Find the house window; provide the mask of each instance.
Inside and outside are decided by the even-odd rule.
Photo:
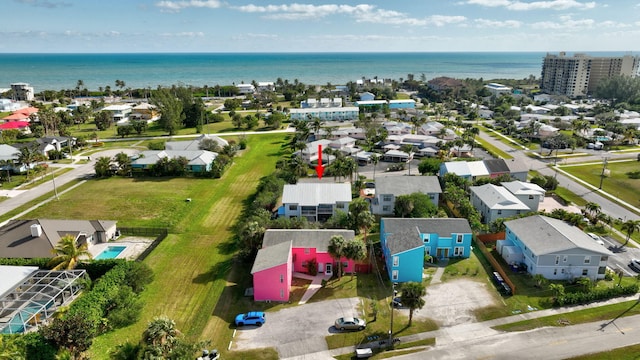
[[[301,265],[304,269],[305,268],[309,265],[308,264],[305,260],[305,262],[302,262]]]
[[[591,260],[590,256],[585,256],[584,263],[585,264],[590,264],[590,260]]]
[[[560,257],[559,256],[555,256],[555,263],[556,265],[560,263],[559,262]]]
[[[561,270],[561,274],[565,274],[565,270],[563,267]]]
[[[533,195],[529,195],[528,197],[530,200],[534,199],[534,196]]]
[[[557,269],[554,269],[553,274],[553,275],[557,275]]]
[[[349,265],[350,264],[346,261],[344,262],[342,262],[342,266],[343,268],[347,268]]]
[[[435,199],[435,195],[434,194],[430,194],[428,195],[430,200],[434,200]]]
[[[454,247],[454,256],[463,256],[464,254],[464,248],[462,247]]]
[[[502,214],[502,210],[498,210],[497,213],[498,215]]]
[[[389,205],[385,205],[384,207],[383,205],[383,210],[384,212],[388,212],[391,211],[391,207]]]
[[[310,254],[310,248],[304,248],[304,253],[306,254]]]
[[[280,298],[283,299],[284,297],[284,289],[280,289]]]
[[[392,196],[390,195],[383,195],[382,200],[382,201],[389,202],[392,200]]]
[[[395,267],[399,266],[399,256],[393,256],[393,266]]]
[[[430,249],[429,247],[425,247],[425,253],[426,255],[430,255]]]
[[[289,205],[289,210],[293,211],[297,211],[297,205]]]
[[[392,273],[392,280],[398,280],[399,275],[398,270],[393,270]]]
[[[336,203],[336,208],[341,209],[345,208],[344,207],[344,203]]]
[[[602,256],[601,259],[602,262],[604,262],[608,261],[608,256]]]
[[[582,275],[585,276],[589,275],[588,274],[588,269],[583,269],[582,271]]]
[[[462,243],[463,241],[463,236],[462,234],[458,234],[456,238],[456,242],[458,243]]]
[[[284,275],[282,274],[280,274],[280,283],[284,283]]]
[[[568,256],[565,255],[563,258],[563,262],[567,262],[568,260]]]

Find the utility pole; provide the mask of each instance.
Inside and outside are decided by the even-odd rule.
[[[392,282],[392,288],[391,309],[391,314],[390,318],[391,318],[390,324],[389,337],[389,341],[388,345],[390,348],[393,344],[393,328],[394,300],[396,294],[395,287],[398,283]]]
[[[599,189],[602,189],[603,181],[605,177],[606,168],[608,160],[608,157],[604,156],[606,157],[603,157],[603,166],[601,174],[600,179]]]

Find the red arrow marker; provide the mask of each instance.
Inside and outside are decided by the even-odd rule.
[[[324,169],[324,167],[322,163],[322,145],[318,145],[318,164],[316,167],[316,172],[318,176],[318,177],[321,181],[323,175]]]

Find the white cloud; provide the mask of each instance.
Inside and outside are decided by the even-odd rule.
[[[266,14],[265,17],[272,19],[295,20],[303,20],[308,19],[321,18],[332,15],[341,14],[355,16],[367,14],[372,12],[375,7],[371,5],[361,4],[353,6],[349,5],[326,4],[322,5],[303,4],[293,3],[295,4],[271,5],[257,5],[251,4],[243,6],[233,7],[232,8],[242,12],[253,13],[259,13]]]
[[[529,2],[506,0],[467,0],[466,4],[483,6],[488,7],[503,7],[509,10],[519,11],[538,10],[543,10],[547,9],[554,10],[581,9],[591,9],[596,6],[596,2],[582,2],[574,0],[555,0],[535,1]]]
[[[518,28],[522,26],[522,22],[515,20],[506,20],[500,21],[484,19],[476,19],[474,21],[477,27],[484,28]]]
[[[178,12],[186,8],[218,8],[223,6],[223,3],[217,0],[196,0],[174,1],[170,1],[160,1],[155,4],[158,7],[163,11],[170,12]]]
[[[161,33],[160,36],[170,38],[190,38],[203,37],[205,36],[203,32],[180,32],[176,33]]]
[[[18,2],[36,7],[51,8],[67,7],[71,6],[71,4],[67,2],[62,1],[42,0],[17,0]]]
[[[596,25],[596,21],[592,19],[588,19],[574,20],[568,17],[561,17],[559,22],[548,21],[536,22],[529,25],[533,28],[540,30],[557,30],[561,29],[566,30],[578,30],[592,28]]]

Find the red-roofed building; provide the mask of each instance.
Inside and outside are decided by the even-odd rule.
[[[0,124],[0,131],[2,130],[15,129],[24,130],[29,127],[30,123],[27,121],[11,121]]]
[[[20,113],[13,113],[3,118],[2,120],[6,122],[25,121],[29,121],[29,115],[24,114]]]
[[[19,113],[24,114],[28,116],[39,111],[39,109],[35,107],[29,107],[25,108],[14,111],[14,114]]]

